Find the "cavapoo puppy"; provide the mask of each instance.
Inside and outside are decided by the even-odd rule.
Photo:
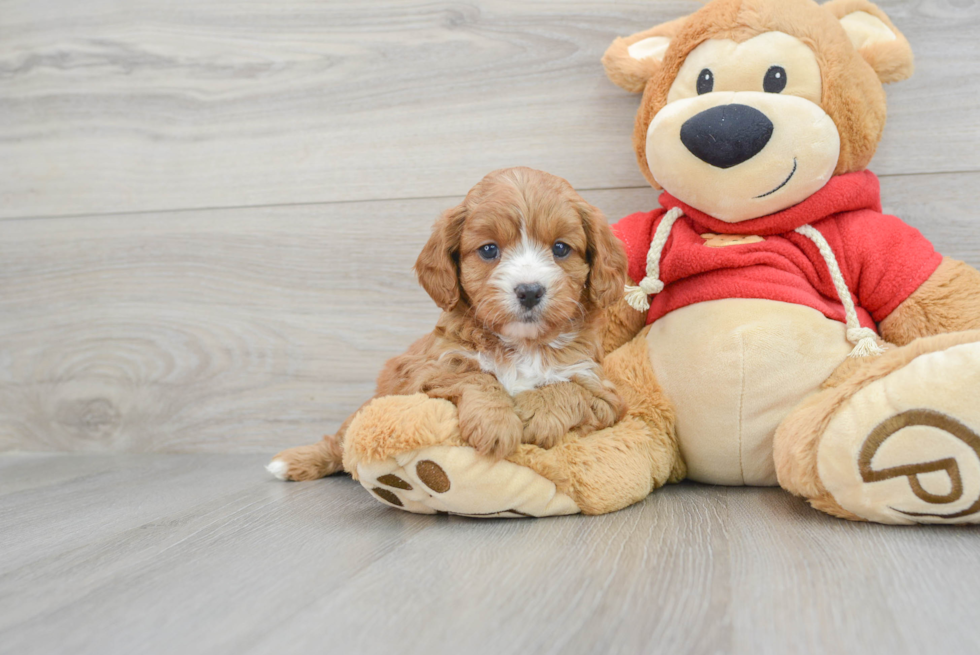
[[[415,342],[407,352],[388,361],[377,381],[377,396],[419,393],[450,400],[457,406],[462,437],[482,454],[504,459],[523,442],[549,448],[570,431],[583,434],[612,425],[623,416],[625,405],[601,370],[603,310],[622,298],[627,264],[624,252],[600,211],[583,200],[564,179],[528,168],[509,168],[490,173],[471,190],[461,204],[440,216],[414,267],[422,286],[443,311],[433,332]],[[280,479],[306,480],[327,476],[341,469],[344,434],[351,418],[334,434],[315,444],[279,452],[267,468]]]

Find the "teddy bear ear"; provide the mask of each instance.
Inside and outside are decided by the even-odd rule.
[[[643,91],[648,80],[659,72],[663,58],[672,39],[679,31],[687,16],[626,37],[618,37],[606,51],[602,60],[607,75],[611,81],[621,88],[634,93],[639,93]]]
[[[833,0],[822,6],[830,10],[838,19],[858,53],[875,71],[881,82],[886,83],[900,81],[910,77],[914,71],[913,54],[908,41],[881,9],[866,0]]]

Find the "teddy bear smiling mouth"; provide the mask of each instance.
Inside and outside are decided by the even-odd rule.
[[[794,156],[793,162],[793,166],[792,170],[787,178],[779,185],[773,189],[761,195],[755,197],[754,199],[758,199],[763,198],[769,196],[773,194],[782,188],[787,185],[792,178],[794,176],[798,166],[797,160]]]

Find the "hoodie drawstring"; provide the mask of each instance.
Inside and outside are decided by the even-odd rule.
[[[878,345],[876,332],[869,328],[862,327],[858,318],[854,303],[835,256],[829,244],[823,235],[816,229],[810,225],[805,225],[795,229],[795,231],[811,240],[816,246],[828,267],[835,288],[845,311],[847,331],[847,340],[855,346],[848,357],[862,357],[879,355],[885,351]]]
[[[824,236],[811,225],[805,225],[795,229],[796,232],[809,239],[814,243],[828,267],[833,284],[845,311],[846,331],[846,339],[855,346],[848,357],[862,357],[879,355],[885,352],[878,343],[877,334],[874,330],[861,326],[850,291],[847,286],[834,253]],[[663,291],[664,284],[660,279],[660,263],[662,253],[674,224],[684,214],[680,208],[674,208],[666,213],[657,228],[647,254],[646,275],[636,286],[625,285],[625,300],[633,309],[643,312],[648,311],[650,307],[649,297]]]
[[[641,312],[649,310],[650,306],[649,296],[654,295],[663,290],[665,284],[659,279],[660,271],[660,262],[662,251],[665,246],[674,223],[684,214],[680,208],[674,208],[667,212],[658,226],[647,254],[646,275],[637,286],[625,285],[625,301],[634,309]]]

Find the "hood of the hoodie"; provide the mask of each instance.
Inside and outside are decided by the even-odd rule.
[[[864,170],[832,177],[825,186],[802,202],[776,213],[749,220],[733,223],[722,221],[704,213],[682,202],[665,191],[659,198],[660,205],[666,210],[680,208],[688,220],[713,233],[769,236],[790,232],[801,226],[815,223],[834,214],[865,209],[881,212],[879,180],[871,171]]]

